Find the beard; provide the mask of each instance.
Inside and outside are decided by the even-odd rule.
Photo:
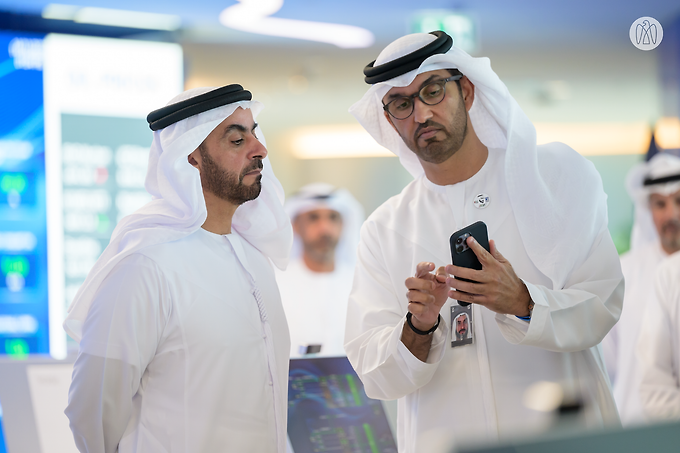
[[[663,224],[661,228],[660,235],[660,239],[663,247],[667,250],[676,251],[680,251],[680,221],[675,219],[671,219]]]
[[[461,330],[456,332],[457,341],[458,340],[462,340],[466,338],[467,333],[467,329],[461,329]]]
[[[203,163],[203,170],[200,174],[201,182],[203,189],[212,193],[219,198],[238,206],[246,202],[257,198],[261,191],[261,183],[262,175],[258,176],[253,184],[249,186],[243,184],[243,179],[247,173],[264,167],[261,159],[256,159],[239,175],[235,172],[223,169],[211,158],[207,151],[200,147],[199,150]]]
[[[329,235],[323,235],[315,240],[303,244],[306,253],[314,257],[317,261],[322,262],[334,257],[334,251],[339,241],[340,240]]]
[[[461,96],[458,108],[448,127],[429,120],[419,125],[412,138],[408,140],[404,137],[402,137],[409,148],[422,160],[430,163],[439,164],[447,160],[460,149],[467,134],[467,114],[462,96]],[[444,140],[438,140],[435,136],[425,141],[425,145],[421,147],[418,143],[418,136],[422,130],[429,127],[435,127],[445,134]]]

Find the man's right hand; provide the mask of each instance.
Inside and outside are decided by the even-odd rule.
[[[405,284],[408,290],[407,295],[409,302],[408,309],[412,314],[411,323],[419,330],[426,331],[430,329],[436,324],[441,308],[447,300],[449,287],[446,282],[447,275],[444,267],[439,267],[435,273],[431,273],[436,269],[434,263],[428,262],[420,262],[416,268],[415,276],[406,279]]]

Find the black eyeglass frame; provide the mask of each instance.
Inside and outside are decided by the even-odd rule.
[[[419,98],[424,104],[432,106],[441,103],[445,99],[446,93],[446,85],[448,82],[460,80],[463,76],[463,74],[458,74],[447,78],[433,81],[420,88],[417,92],[409,96],[401,96],[393,99],[386,104],[383,104],[383,110],[387,112],[389,115],[398,120],[403,120],[408,118],[412,115],[415,108],[415,97]],[[439,83],[443,83],[442,88],[444,92],[442,99],[435,103],[431,104],[427,102],[422,98],[421,93],[426,87]],[[402,118],[396,117],[389,109],[389,105],[396,101],[400,100],[406,98],[412,101],[410,114]]]

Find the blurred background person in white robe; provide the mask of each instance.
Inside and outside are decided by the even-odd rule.
[[[286,201],[285,208],[291,219],[295,236],[291,260],[286,270],[277,272],[277,280],[291,335],[291,357],[314,353],[327,356],[345,355],[343,345],[347,302],[352,284],[360,226],[364,219],[363,207],[347,190],[324,183],[313,183],[303,187]]]
[[[680,252],[677,252],[658,265],[655,286],[657,296],[649,301],[639,337],[636,353],[641,369],[641,379],[639,394],[646,417],[654,421],[669,420],[680,420],[680,276]]]
[[[647,162],[641,163],[631,169],[626,182],[628,192],[635,205],[635,219],[631,237],[631,249],[621,256],[621,265],[625,280],[624,304],[620,320],[603,341],[602,345],[621,421],[626,426],[644,423],[645,418],[639,392],[644,365],[638,362],[634,353],[640,331],[642,316],[648,304],[655,298],[654,283],[658,265],[667,257],[680,250],[680,158],[668,152],[655,152]],[[656,148],[650,146],[650,151],[654,152]]]

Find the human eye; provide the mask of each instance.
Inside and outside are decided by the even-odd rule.
[[[651,205],[653,209],[657,209],[662,210],[664,209],[666,205],[665,200],[661,199],[654,199],[651,201]]]
[[[399,112],[407,110],[411,107],[411,99],[406,97],[402,97],[404,98],[399,98],[394,100],[392,103],[392,109],[395,111]]]
[[[432,99],[436,98],[442,94],[443,88],[443,84],[436,82],[438,83],[433,83],[426,86],[421,90],[421,96],[427,99]]]

